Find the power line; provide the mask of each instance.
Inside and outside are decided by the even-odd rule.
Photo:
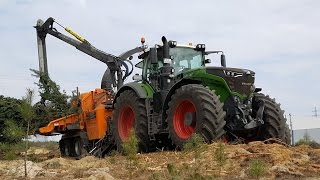
[[[318,117],[317,109],[315,105],[313,112],[312,110],[313,114],[314,112],[313,117]]]

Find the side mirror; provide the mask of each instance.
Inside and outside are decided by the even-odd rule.
[[[206,64],[211,63],[211,59],[205,59],[204,63]]]
[[[157,49],[155,48],[150,48],[150,56],[151,64],[158,64],[157,51]]]
[[[223,53],[221,56],[221,65],[222,67],[226,67],[226,62],[225,55]]]
[[[142,80],[142,76],[138,74],[136,74],[131,78],[136,81],[141,81]]]

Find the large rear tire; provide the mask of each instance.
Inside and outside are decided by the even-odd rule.
[[[116,99],[116,103],[114,105],[113,115],[112,130],[113,135],[115,139],[115,142],[118,148],[121,149],[121,144],[127,140],[128,140],[131,130],[134,130],[139,142],[139,152],[148,152],[149,148],[148,124],[147,112],[144,100],[139,98],[134,91],[126,90],[120,94],[120,96]]]
[[[226,123],[224,119],[225,117],[225,113],[223,110],[223,103],[221,103],[218,96],[212,91],[202,85],[196,84],[188,84],[190,85],[185,85],[177,89],[175,93],[172,95],[167,112],[168,117],[167,117],[169,136],[171,138],[172,142],[178,149],[182,149],[187,140],[195,133],[200,134],[204,139],[208,143],[219,139],[225,134],[224,127]],[[188,122],[184,119],[188,116],[192,116],[192,120]]]
[[[263,118],[264,124],[260,127],[258,131],[257,140],[265,140],[271,138],[277,138],[282,140],[283,142],[288,143],[288,137],[287,131],[288,127],[286,123],[286,119],[284,116],[284,111],[280,109],[280,104],[277,104],[274,99],[272,99],[268,96],[263,95],[265,94],[260,93],[256,93],[253,98],[253,110],[255,113],[258,109],[258,103],[260,100],[264,101],[265,107],[264,106]]]

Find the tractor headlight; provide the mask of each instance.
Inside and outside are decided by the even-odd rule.
[[[169,47],[172,48],[173,48],[177,46],[177,42],[175,41],[169,41]]]
[[[168,58],[164,58],[163,61],[164,64],[171,64],[172,62],[172,60]]]
[[[243,73],[230,71],[224,71],[225,75],[232,77],[242,77],[243,75]]]
[[[205,50],[205,44],[197,44],[196,46],[196,50],[203,51]]]

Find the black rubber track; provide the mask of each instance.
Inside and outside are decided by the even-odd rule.
[[[118,122],[121,109],[122,106],[128,105],[133,108],[134,116],[134,130],[137,137],[139,141],[139,151],[142,152],[148,152],[149,150],[149,146],[148,125],[148,121],[146,108],[144,100],[139,98],[138,97],[134,91],[130,90],[125,90],[127,91],[122,92],[118,98],[116,99],[116,103],[114,104],[112,128],[112,133],[115,140],[115,142],[119,150],[121,150],[121,144],[123,143],[119,135],[118,126]]]
[[[258,132],[257,140],[265,140],[271,138],[278,138],[287,143],[288,142],[288,138],[286,136],[286,132],[288,128],[287,124],[286,123],[286,119],[284,116],[284,111],[280,109],[280,104],[276,103],[275,100],[261,93],[255,93],[253,99],[253,110],[256,111],[258,110],[257,104],[259,100],[263,100],[265,102],[265,106],[263,115],[263,119],[264,123],[261,127]]]
[[[181,87],[177,89],[175,93],[173,94],[169,103],[169,108],[167,111],[167,117],[169,136],[173,143],[178,149],[182,149],[187,139],[183,139],[179,137],[176,133],[174,128],[173,121],[174,113],[176,108],[182,100],[187,100],[191,101],[194,105],[196,109],[196,122],[195,133],[200,134],[204,139],[208,143],[219,139],[225,134],[224,127],[226,123],[224,119],[226,114],[223,110],[223,103],[221,103],[218,96],[212,91],[202,85],[198,84],[189,84]]]

